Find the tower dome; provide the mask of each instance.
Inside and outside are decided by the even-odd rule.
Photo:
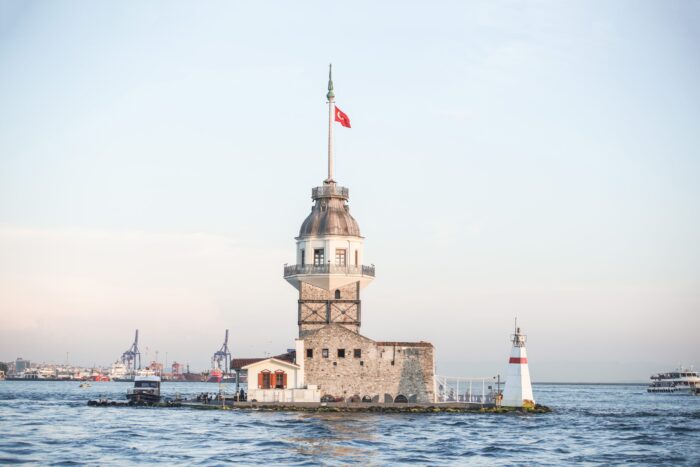
[[[349,197],[348,189],[331,183],[312,189],[312,198],[315,202],[311,212],[301,225],[298,238],[332,236],[346,236],[361,237],[358,222],[350,215],[347,201]]]

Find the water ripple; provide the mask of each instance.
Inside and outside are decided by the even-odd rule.
[[[94,408],[85,406],[86,399],[102,397],[123,400],[128,383],[97,383],[87,389],[80,389],[77,383],[65,382],[39,383],[6,381],[0,384],[0,464],[28,463],[54,465],[120,465],[136,463],[174,465],[254,465],[266,463],[301,466],[362,464],[366,466],[383,465],[556,465],[578,463],[594,464],[695,465],[700,464],[700,397],[647,394],[642,386],[558,385],[539,385],[534,388],[538,399],[556,410],[552,414],[495,416],[488,414],[320,414],[169,409],[115,407]],[[216,391],[216,385],[165,383],[164,392],[191,394]]]

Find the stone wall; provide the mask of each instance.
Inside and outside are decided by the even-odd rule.
[[[303,337],[330,323],[339,323],[354,332],[359,332],[360,324],[360,307],[359,296],[360,286],[359,282],[348,284],[337,289],[340,294],[340,299],[336,299],[336,289],[326,290],[301,281],[299,291],[299,308],[298,313],[299,337]]]
[[[327,290],[301,281],[300,286],[300,300],[331,300],[335,299],[335,289],[331,290]],[[355,282],[338,288],[341,293],[341,299],[359,300],[359,282]]]
[[[297,355],[297,360],[304,358],[305,383],[319,386],[322,396],[327,395],[349,399],[353,397],[369,398],[376,402],[393,402],[398,395],[404,395],[409,402],[434,402],[434,350],[433,345],[425,342],[413,343],[386,343],[376,342],[347,329],[343,325],[329,324],[304,337],[304,355]],[[344,349],[345,357],[338,356],[338,349]],[[313,350],[313,357],[307,357],[307,349]],[[328,349],[328,357],[323,357],[323,349]],[[357,358],[354,353],[357,348],[361,353]]]

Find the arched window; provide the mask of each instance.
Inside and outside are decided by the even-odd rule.
[[[335,291],[335,299],[340,299],[341,297],[341,293],[339,289],[338,289],[336,290]]]
[[[408,401],[408,400],[405,395],[398,394],[394,400],[395,403],[407,403]]]

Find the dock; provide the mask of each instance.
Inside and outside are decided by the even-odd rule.
[[[442,403],[385,403],[317,402],[241,402],[212,400],[207,403],[194,400],[171,400],[154,403],[131,403],[127,401],[97,400],[91,400],[86,404],[93,407],[143,407],[166,408],[183,408],[197,410],[232,410],[278,412],[343,413],[515,413],[551,413],[551,408],[537,404],[531,408],[518,408],[497,406],[493,404],[482,404],[458,402]]]

